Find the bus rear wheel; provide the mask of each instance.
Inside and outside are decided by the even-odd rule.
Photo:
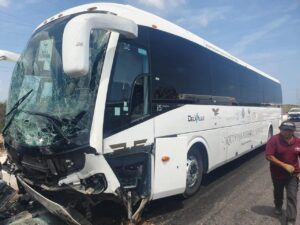
[[[193,195],[197,192],[200,187],[202,179],[203,173],[203,163],[201,158],[201,154],[195,149],[191,149],[188,154],[187,159],[187,171],[186,184],[186,188],[184,193],[183,196],[187,198]]]

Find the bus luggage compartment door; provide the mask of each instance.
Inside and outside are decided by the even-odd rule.
[[[183,193],[185,189],[186,185],[186,174],[187,152],[187,139],[184,137],[169,137],[165,138],[156,138],[155,147],[155,154],[153,186],[153,194],[152,198],[156,199],[178,194]]]

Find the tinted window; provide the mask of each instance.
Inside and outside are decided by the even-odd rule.
[[[263,83],[263,79],[265,79],[264,77],[257,73],[254,74],[256,75],[258,80],[258,84],[257,88],[255,92],[257,96],[257,100],[258,102],[256,103],[260,104],[264,102],[264,96],[263,92],[264,90]]]
[[[264,103],[282,103],[282,97],[281,88],[280,84],[277,83],[273,81],[266,78],[264,78],[263,80],[263,84],[264,90],[263,88],[264,98]]]
[[[212,78],[212,95],[216,96],[229,97],[235,102],[239,101],[240,97],[240,83],[236,64],[230,60],[224,57],[212,52],[211,54],[210,61],[211,70]]]
[[[187,40],[171,34],[157,30],[151,29],[150,34],[151,62],[151,74],[153,74],[153,94],[154,102],[163,101],[169,104],[176,102],[179,103],[188,103],[248,105],[258,105],[262,103],[281,103],[281,89],[280,84],[274,82],[253,71],[199,45]]]
[[[141,74],[149,73],[148,54],[146,50],[125,42],[121,42],[118,46],[116,55],[115,66],[114,65],[112,80],[107,99],[110,102],[129,101],[131,93],[131,87],[136,77]]]
[[[146,49],[124,41],[120,41],[117,47],[116,54],[108,91],[105,112],[104,130],[107,134],[113,132],[118,131],[135,120],[149,114],[149,89],[150,85],[149,78],[149,71],[148,52]]]
[[[241,94],[240,103],[244,105],[246,105],[250,104],[250,105],[259,103],[259,93],[257,92],[258,88],[258,77],[252,70],[248,70],[248,69],[244,67],[240,67],[239,73],[240,77],[241,90]]]
[[[179,37],[160,31],[152,29],[150,33],[151,61],[152,67],[151,67],[154,78],[154,99],[159,100],[171,99],[172,100],[184,99],[188,95],[209,95],[211,90],[210,85],[210,78],[208,60],[207,56],[208,50],[196,44]]]
[[[275,103],[277,103],[281,104],[282,102],[282,94],[281,85],[278,83],[274,83],[275,89]]]

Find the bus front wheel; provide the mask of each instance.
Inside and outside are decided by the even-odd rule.
[[[203,163],[202,161],[200,152],[196,149],[192,149],[188,152],[187,161],[187,171],[186,184],[186,188],[184,193],[183,196],[187,198],[193,195],[197,192],[200,187],[202,179],[203,173]]]

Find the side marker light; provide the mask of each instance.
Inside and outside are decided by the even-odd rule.
[[[166,162],[170,160],[170,157],[168,156],[164,156],[160,159],[164,162]]]

